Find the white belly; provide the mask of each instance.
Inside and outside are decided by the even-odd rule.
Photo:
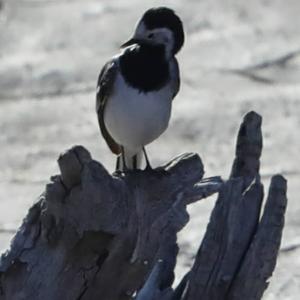
[[[120,74],[118,74],[116,80],[113,93],[107,102],[104,113],[104,121],[108,131],[115,141],[126,148],[136,152],[140,151],[142,147],[150,143],[161,135],[165,131],[168,126],[171,112],[172,100],[172,92],[170,86],[165,87],[160,90],[155,92],[143,93],[129,87],[125,83]]]

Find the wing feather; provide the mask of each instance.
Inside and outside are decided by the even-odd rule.
[[[101,71],[98,79],[96,99],[96,109],[101,133],[111,151],[115,154],[121,154],[121,146],[112,138],[107,129],[105,125],[104,119],[104,115],[105,107],[110,96],[113,91],[116,75],[118,70],[117,65],[115,61],[110,61],[105,64]]]

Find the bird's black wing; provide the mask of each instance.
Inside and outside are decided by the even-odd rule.
[[[121,148],[119,144],[112,138],[107,129],[104,122],[104,113],[105,107],[110,96],[113,91],[114,82],[116,77],[117,71],[118,71],[116,62],[112,60],[105,64],[101,71],[98,79],[96,99],[96,109],[98,117],[98,120],[101,132],[107,144],[112,152],[116,154],[121,154]]]
[[[180,74],[178,62],[176,58],[174,56],[174,59],[173,70],[170,71],[174,74],[176,74],[176,76],[173,80],[173,86],[174,84],[173,88],[174,90],[173,95],[173,99],[175,98],[179,91],[180,87]]]

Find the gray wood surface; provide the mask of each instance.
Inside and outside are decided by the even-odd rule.
[[[203,178],[203,164],[197,154],[183,154],[165,165],[152,171],[139,171],[122,174],[110,175],[101,164],[93,160],[87,150],[81,146],[77,146],[62,154],[58,161],[62,174],[53,177],[38,201],[29,211],[6,253],[2,255],[0,263],[0,300],[32,299],[55,300],[131,299],[135,297],[139,300],[166,299],[170,300],[223,299],[260,299],[274,268],[281,239],[286,205],[286,180],[279,175],[273,177],[265,207],[262,213],[263,189],[259,174],[259,160],[262,148],[261,117],[252,111],[245,116],[238,135],[236,155],[229,180],[223,183],[219,177]],[[191,269],[176,288],[172,288],[177,252],[176,235],[190,220],[185,206],[217,192],[219,195],[203,240]]]

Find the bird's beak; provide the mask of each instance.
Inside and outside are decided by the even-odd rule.
[[[120,46],[122,48],[123,48],[127,47],[131,45],[140,43],[142,40],[137,38],[134,38],[134,37],[130,39]]]

